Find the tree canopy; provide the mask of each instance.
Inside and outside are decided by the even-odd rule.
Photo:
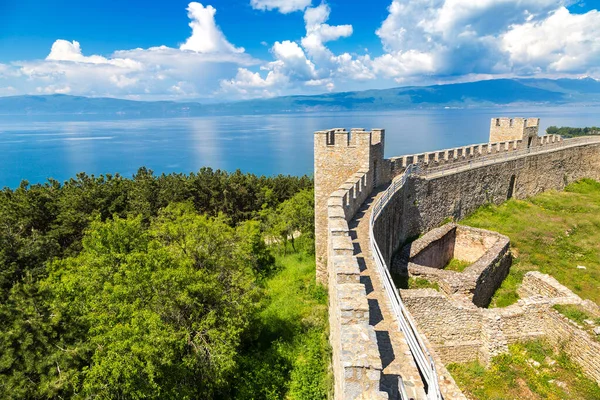
[[[91,177],[83,174],[63,184],[53,181],[40,186],[23,183],[19,188],[0,191],[0,394],[0,398],[159,398],[172,399],[223,398],[259,398],[250,386],[231,385],[245,365],[255,365],[256,342],[264,329],[257,326],[265,290],[263,280],[274,273],[274,259],[264,240],[264,232],[276,214],[287,221],[286,231],[298,231],[312,241],[312,181],[306,177],[263,177],[203,169],[198,174],[157,176],[142,168],[131,180],[118,176]],[[283,379],[294,368],[287,366],[275,380]],[[310,348],[320,349],[320,338]],[[267,342],[282,340],[272,336]]]
[[[587,127],[581,128],[567,127],[563,127],[549,126],[546,131],[547,134],[553,134],[560,135],[565,138],[569,138],[581,136],[594,135],[600,135],[600,127]]]

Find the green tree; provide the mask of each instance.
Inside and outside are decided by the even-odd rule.
[[[276,209],[263,212],[263,218],[265,222],[267,232],[277,241],[282,243],[285,255],[287,250],[287,243],[290,242],[294,253],[296,250],[295,241],[299,236],[309,243],[308,247],[314,252],[314,192],[311,190],[302,190],[292,197],[280,204]]]
[[[254,255],[253,242],[245,242],[221,219],[197,215],[189,205],[174,205],[166,208],[152,224],[149,231],[144,231],[140,217],[93,223],[83,242],[83,250],[79,256],[52,263],[50,275],[43,285],[52,294],[51,309],[55,315],[80,325],[85,334],[74,347],[89,345],[92,350],[89,366],[81,371],[80,382],[74,390],[83,397],[136,398],[211,398],[227,387],[228,378],[236,369],[235,359],[242,334],[248,327],[253,312],[257,289],[253,284],[256,259],[265,262],[264,254]]]

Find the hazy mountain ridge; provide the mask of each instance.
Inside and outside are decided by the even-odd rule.
[[[600,82],[590,78],[581,79],[501,79],[427,86],[412,86],[387,89],[332,93],[302,96],[290,96],[216,104],[203,104],[196,102],[150,101],[138,101],[109,98],[95,98],[65,95],[52,95],[0,97],[0,115],[87,114],[153,117],[256,114],[286,113],[320,111],[340,111],[351,110],[355,111],[429,108],[490,106],[520,104],[551,105],[581,103],[600,103]]]

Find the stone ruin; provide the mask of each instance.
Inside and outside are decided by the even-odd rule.
[[[515,304],[507,307],[486,309],[493,295],[508,274],[512,260],[509,238],[496,232],[449,223],[432,230],[402,248],[392,264],[395,272],[406,277],[419,277],[438,284],[440,290],[430,289],[401,289],[401,296],[422,331],[444,363],[466,362],[478,360],[488,365],[492,357],[508,351],[508,345],[517,342],[541,338],[562,349],[592,378],[600,382],[600,342],[596,341],[584,330],[551,307],[557,304],[578,305],[593,317],[600,317],[600,307],[593,302],[582,299],[550,276],[536,271],[528,272],[518,290],[521,299]],[[453,258],[470,264],[461,272],[444,269]]]
[[[448,295],[463,299],[474,304],[479,307],[486,307],[494,293],[508,274],[512,259],[509,247],[509,238],[496,232],[448,223],[425,234],[420,238],[402,248],[399,255],[394,261],[392,271],[404,276],[421,277],[437,283],[443,292]],[[471,264],[461,272],[444,269],[453,258]]]

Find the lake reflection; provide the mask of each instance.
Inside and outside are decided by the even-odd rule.
[[[204,166],[232,171],[237,169],[258,174],[311,174],[313,167],[313,131],[337,127],[386,128],[386,157],[396,156],[483,142],[487,142],[490,118],[498,116],[541,117],[541,133],[549,126],[598,126],[598,107],[545,107],[547,108],[454,110],[417,110],[386,112],[371,112],[211,117],[170,119],[117,120],[103,121],[93,120],[63,121],[17,120],[13,117],[0,119],[0,149],[3,159],[0,171],[0,186],[16,187],[23,178],[33,182],[42,182],[51,177],[62,181],[82,171],[92,174],[118,173],[130,177],[142,165],[158,173],[181,172],[188,173]]]

